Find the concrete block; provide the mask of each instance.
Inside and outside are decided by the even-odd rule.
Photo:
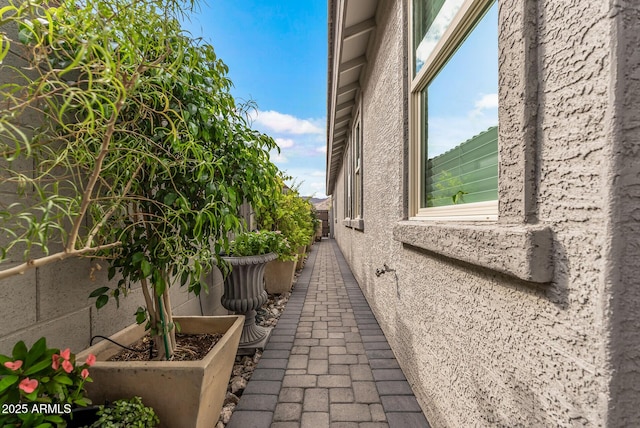
[[[378,393],[375,382],[353,382],[352,386],[354,391],[355,401],[359,403],[380,403],[380,397]]]
[[[28,327],[36,322],[37,318],[36,293],[36,271],[33,269],[24,274],[5,279],[0,282],[0,314],[2,314],[2,322],[0,322],[0,337]],[[11,267],[14,265],[6,265],[6,267]]]
[[[329,421],[330,417],[328,413],[322,412],[306,412],[302,414],[302,418],[300,428],[329,428]]]
[[[81,308],[90,306],[94,302],[87,297],[95,289],[103,285],[91,280],[90,276],[91,270],[91,265],[88,259],[73,258],[64,260],[46,265],[37,269],[38,279],[37,283],[38,289],[39,320],[47,320],[57,318],[64,314],[71,313]]]
[[[198,297],[191,295],[192,297],[190,299],[178,306],[174,305],[172,300],[173,314],[176,315],[189,316],[191,315],[198,316],[202,315],[202,308]]]
[[[301,419],[302,409],[302,405],[298,403],[279,403],[276,407],[273,417],[273,422],[284,421],[298,421]]]
[[[221,299],[224,292],[224,283],[222,274],[218,268],[214,267],[210,273],[205,277],[204,282],[208,285],[208,290],[202,290],[200,294],[204,315],[210,316],[219,315],[225,315],[229,313],[229,311],[221,305]]]
[[[280,393],[278,400],[280,402],[293,402],[302,403],[304,398],[304,388],[293,388],[283,387]]]
[[[84,308],[70,314],[43,322],[34,324],[27,328],[13,334],[4,337],[0,339],[0,353],[5,354],[9,354],[17,341],[24,340],[28,347],[41,337],[46,337],[48,347],[61,349],[70,348],[72,352],[76,353],[86,348],[88,344],[90,336],[90,312],[89,308]]]
[[[334,403],[330,405],[331,421],[340,421],[363,422],[371,421],[372,419],[368,404],[352,403],[347,404],[339,403]]]
[[[325,388],[310,388],[305,390],[303,408],[304,412],[329,412],[329,390]]]
[[[355,399],[354,393],[352,388],[330,388],[329,391],[330,403],[354,403]]]

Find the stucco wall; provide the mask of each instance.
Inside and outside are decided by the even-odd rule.
[[[553,280],[549,283],[535,284],[482,267],[400,243],[393,238],[392,229],[406,214],[406,84],[403,80],[406,57],[405,34],[407,1],[382,1],[379,8],[375,40],[369,52],[366,74],[362,80],[362,109],[364,188],[364,232],[344,227],[343,170],[332,193],[338,204],[335,236],[395,352],[432,426],[632,426],[640,424],[637,394],[639,333],[637,246],[638,160],[638,57],[639,11],[636,3],[620,1],[618,8],[600,0],[534,1],[500,1],[501,82],[508,78],[504,73],[526,72],[527,66],[517,67],[526,59],[534,62],[536,79],[530,104],[523,105],[524,87],[500,87],[501,103],[521,106],[525,121],[501,110],[500,120],[510,138],[532,138],[526,160],[531,180],[520,191],[528,192],[522,210],[501,202],[501,222],[520,221],[550,228],[552,235]],[[521,49],[512,40],[522,22],[534,30],[532,52]],[[523,155],[501,152],[501,164],[520,165]],[[375,277],[374,273],[384,262],[398,272]],[[515,189],[501,189],[501,196]]]
[[[135,321],[134,313],[138,307],[144,304],[139,287],[133,289],[128,297],[121,299],[119,308],[112,302],[98,311],[94,305],[95,299],[88,299],[91,291],[104,285],[115,287],[119,278],[107,281],[107,262],[95,261],[85,258],[76,258],[57,262],[35,269],[31,269],[24,274],[0,280],[0,354],[10,353],[15,343],[22,339],[29,345],[44,335],[50,347],[71,348],[75,353],[87,347],[93,335],[110,335]],[[172,288],[172,302],[177,315],[198,314],[210,315],[228,313],[219,303],[222,292],[222,279],[218,271],[205,278],[211,289],[210,294],[202,296],[202,302],[179,287]],[[23,62],[13,49],[5,59],[0,72],[0,83],[11,81],[11,73],[6,66],[24,66]],[[14,185],[0,182],[0,203],[5,207],[17,200],[17,190]],[[21,263],[22,250],[19,249],[0,265],[1,270]],[[22,121],[26,124],[37,124],[37,117],[31,115]],[[22,166],[27,170],[32,169],[31,163],[27,162]],[[6,4],[5,0],[0,0],[0,7]],[[0,99],[0,109],[5,106]]]

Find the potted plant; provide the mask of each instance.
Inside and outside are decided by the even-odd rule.
[[[21,30],[15,39],[3,38],[0,61],[11,47],[21,51],[30,62],[30,73],[15,73],[17,81],[0,87],[7,108],[0,117],[0,153],[6,164],[2,184],[15,185],[22,198],[18,203],[0,207],[1,229],[5,235],[0,250],[0,263],[17,251],[24,252],[25,262],[0,270],[0,280],[68,257],[102,257],[110,262],[109,278],[120,277],[116,288],[100,287],[92,293],[98,308],[127,294],[132,283],[140,283],[146,306],[138,308],[135,324],[117,337],[133,341],[148,329],[155,338],[158,360],[169,360],[176,345],[174,330],[179,326],[186,333],[226,330],[231,336],[218,342],[230,349],[213,348],[211,354],[227,357],[231,365],[216,364],[208,357],[188,367],[195,377],[210,374],[227,383],[243,317],[224,317],[215,322],[209,319],[173,318],[168,290],[177,283],[198,294],[202,287],[200,279],[221,251],[228,247],[228,233],[242,229],[238,208],[245,201],[269,200],[274,192],[276,168],[269,160],[269,151],[277,147],[272,139],[249,128],[246,107],[234,103],[224,63],[217,58],[212,47],[190,38],[181,28],[178,16],[184,4],[171,0],[97,0],[79,9],[73,0],[36,4],[26,0],[3,8],[3,25],[15,25]],[[226,387],[221,388],[222,399],[210,399],[211,381],[192,378],[170,361],[151,361],[126,369],[126,364],[103,361],[114,351],[104,341],[91,350],[98,358],[91,376],[102,379],[88,387],[89,394],[102,400],[142,394],[158,412],[163,423],[173,426],[203,426],[220,408]],[[172,383],[153,387],[150,379],[189,380],[196,397],[184,401],[207,400],[202,408],[175,406],[172,397],[154,402],[150,393],[181,390]],[[130,378],[134,371],[147,390],[124,392],[125,381],[116,381],[115,372]],[[24,133],[16,123],[28,123],[35,116],[42,124]],[[176,416],[184,407],[191,420]],[[35,165],[32,171],[25,171],[25,165]],[[162,371],[152,375],[153,366]]]
[[[267,263],[264,274],[265,290],[270,294],[282,294],[290,291],[292,286],[295,272],[296,264],[298,256],[294,248],[279,230],[274,232],[269,232],[273,235],[271,251],[278,255],[277,259],[271,261]]]
[[[301,197],[298,190],[298,186],[294,186],[290,188],[284,187],[284,181],[289,177],[279,175],[279,183],[282,190],[267,204],[256,204],[256,216],[259,228],[267,230],[279,230],[295,250],[298,255],[298,259],[296,268],[300,269],[304,263],[305,249],[311,240],[315,230],[312,215],[312,204],[306,199]]]
[[[229,268],[224,280],[224,292],[221,303],[225,308],[245,315],[245,322],[240,340],[239,348],[263,348],[268,340],[270,330],[256,324],[256,310],[269,299],[264,286],[264,272],[267,263],[277,258],[279,249],[284,243],[281,235],[274,232],[257,232],[245,232],[238,234],[230,244],[228,255],[221,257]]]
[[[21,340],[14,346],[11,355],[0,355],[0,405],[2,409],[0,413],[0,426],[48,426],[64,424],[63,416],[71,415],[75,408],[84,408],[92,403],[86,396],[85,385],[91,381],[89,368],[95,364],[95,356],[88,354],[83,362],[68,349],[62,350],[47,347],[45,338],[39,338],[30,349]]]

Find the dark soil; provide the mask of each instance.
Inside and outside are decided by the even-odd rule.
[[[223,335],[221,334],[190,334],[176,333],[176,338],[177,348],[171,361],[193,361],[202,359],[215,345]],[[127,347],[133,350],[124,349],[120,352],[109,359],[109,361],[150,361],[151,336],[148,334]]]

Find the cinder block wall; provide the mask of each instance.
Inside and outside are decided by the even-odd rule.
[[[110,335],[135,321],[134,313],[138,307],[145,304],[139,287],[133,288],[128,297],[121,299],[119,308],[112,302],[98,311],[95,307],[93,299],[87,298],[92,290],[104,285],[115,287],[119,278],[107,281],[107,262],[77,257],[53,263],[4,280],[0,280],[0,354],[10,353],[16,341],[23,340],[29,345],[44,335],[49,346],[64,348],[69,347],[75,352],[85,349],[94,335]],[[173,287],[171,293],[174,312],[178,315],[218,315],[228,313],[219,303],[223,291],[221,274],[217,270],[206,277],[210,292],[199,299],[179,287]],[[7,206],[17,199],[16,186],[0,184],[0,202]],[[17,52],[13,49],[4,61],[5,65],[21,67],[25,64]],[[0,264],[0,268],[10,267],[21,263],[21,251],[16,251],[12,259]],[[0,72],[0,82],[9,82],[13,77],[7,68],[3,67]],[[38,117],[32,115],[24,119],[24,123],[37,123]],[[24,164],[25,170],[32,170],[32,164]],[[6,4],[5,0],[0,0],[0,7]],[[0,99],[0,109],[4,106]]]
[[[640,347],[640,314],[637,211],[640,201],[639,113],[637,104],[640,99],[638,41],[640,30],[640,7],[636,2],[500,0],[502,45],[507,46],[518,22],[536,23],[537,91],[535,201],[534,219],[552,229],[554,273],[551,283],[536,285],[481,267],[408,246],[393,239],[393,226],[406,217],[407,132],[407,87],[403,84],[408,50],[406,36],[408,0],[380,1],[376,24],[376,36],[367,54],[367,73],[361,78],[364,188],[364,232],[344,227],[344,170],[340,172],[332,195],[337,204],[335,236],[433,427],[498,426],[640,426],[638,351]],[[384,263],[397,270],[397,279],[388,274],[377,277],[373,273]],[[512,88],[501,88],[501,95],[515,102],[522,94]],[[524,52],[510,52],[504,60],[516,64],[524,59]]]

